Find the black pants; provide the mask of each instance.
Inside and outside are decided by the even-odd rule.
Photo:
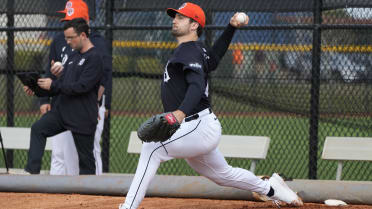
[[[31,134],[30,147],[28,153],[28,159],[27,164],[25,168],[26,171],[32,174],[39,174],[41,169],[41,165],[42,157],[44,153],[46,144],[46,137],[54,136],[67,130],[63,127],[61,118],[58,112],[50,111],[45,114],[36,122],[32,125],[31,130]],[[86,135],[73,132],[72,133],[77,150],[79,159],[79,163],[80,175],[86,174],[90,174],[94,175],[96,171],[95,161],[93,153],[94,139],[94,133],[91,135]]]

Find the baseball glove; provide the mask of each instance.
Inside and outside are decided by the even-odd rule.
[[[167,113],[158,114],[153,116],[143,123],[139,128],[137,132],[138,137],[144,142],[161,142],[165,141],[171,137],[177,130],[180,126],[180,124],[177,120],[175,116],[171,112],[167,112]]]

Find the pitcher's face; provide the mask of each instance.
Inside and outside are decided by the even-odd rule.
[[[192,21],[190,21],[190,18],[177,13],[173,19],[172,32],[172,34],[176,37],[183,36],[189,34],[192,30],[191,31]]]

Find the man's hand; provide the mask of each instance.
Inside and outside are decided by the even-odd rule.
[[[46,113],[51,110],[51,105],[49,104],[44,104],[40,106],[40,111],[42,115]]]
[[[185,112],[184,114],[181,110],[177,110],[173,112],[172,112],[175,117],[176,117],[177,121],[181,124],[186,115],[185,116]]]
[[[54,60],[52,60],[51,63],[51,67],[50,72],[57,77],[59,77],[61,74],[63,70],[63,65],[59,64],[55,64]]]
[[[34,95],[34,92],[27,86],[23,86],[23,89],[27,95],[32,96]]]
[[[52,79],[48,78],[40,78],[37,83],[41,88],[46,90],[50,90],[52,82]]]
[[[239,28],[243,26],[248,25],[249,21],[249,16],[247,16],[246,21],[243,23],[242,23],[238,21],[237,17],[239,13],[235,13],[233,17],[230,20],[230,24],[234,27]]]

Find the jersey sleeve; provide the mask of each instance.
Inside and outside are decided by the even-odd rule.
[[[185,97],[183,101],[179,107],[179,109],[187,115],[191,115],[190,114],[200,101],[205,90],[204,73],[201,71],[198,71],[190,70],[186,72],[185,78],[186,82],[188,85],[187,91],[185,95]]]
[[[197,47],[194,43],[190,44],[181,45],[177,50],[174,55],[174,57],[170,62],[170,63],[181,64],[183,65],[183,70],[190,69],[190,70],[199,71],[204,69],[203,58],[203,56],[201,50],[197,48]]]
[[[236,30],[236,28],[229,24],[221,35],[216,41],[213,45],[212,48],[207,50],[208,51],[209,59],[207,60],[208,64],[209,68],[208,66],[209,71],[215,71],[220,61],[223,57],[228,49],[233,37]]]

